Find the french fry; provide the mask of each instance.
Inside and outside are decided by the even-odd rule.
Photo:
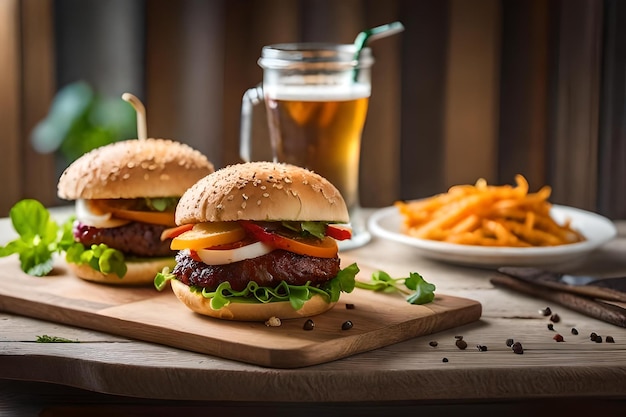
[[[399,201],[395,203],[404,220],[404,233],[419,238],[469,245],[522,247],[563,245],[582,241],[586,238],[579,232],[572,228],[569,221],[559,224],[549,215],[552,205],[549,201],[552,187],[546,186],[533,193],[529,193],[529,185],[524,176],[517,174],[515,178],[515,186],[507,185],[496,186],[488,184],[485,179],[478,179],[474,185],[457,185],[450,187],[448,191],[426,199],[405,202]]]

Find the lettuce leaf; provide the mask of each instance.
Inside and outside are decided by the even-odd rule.
[[[355,263],[339,271],[338,275],[320,287],[313,286],[308,282],[300,286],[290,285],[283,281],[275,287],[267,287],[261,286],[255,282],[249,282],[243,290],[239,291],[233,290],[229,282],[223,282],[213,291],[198,287],[190,287],[191,291],[197,292],[206,298],[211,298],[211,309],[218,310],[232,302],[247,303],[264,303],[288,301],[295,310],[299,310],[304,304],[316,294],[324,297],[329,302],[335,302],[339,300],[341,292],[351,293],[355,287],[355,278],[360,269]],[[164,270],[156,275],[154,281],[155,288],[160,291],[164,289],[167,282],[177,277],[166,268]]]

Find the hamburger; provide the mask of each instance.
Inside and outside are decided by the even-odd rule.
[[[225,167],[201,179],[183,194],[176,209],[176,230],[170,246],[178,251],[175,266],[172,271],[166,269],[155,277],[155,286],[161,291],[169,281],[178,299],[196,313],[222,319],[246,321],[264,321],[274,317],[282,319],[313,316],[328,310],[338,301],[341,292],[349,292],[353,290],[358,269],[355,264],[341,270],[336,240],[350,239],[351,233],[347,226],[349,217],[345,202],[338,190],[325,178],[307,169],[286,164],[266,162],[249,162]]]
[[[68,200],[75,200],[76,210],[76,219],[73,224],[74,243],[66,250],[66,260],[69,267],[78,277],[86,280],[111,284],[151,284],[156,273],[166,266],[173,266],[175,252],[169,248],[170,240],[160,238],[164,231],[175,225],[175,209],[179,199],[186,189],[202,178],[214,171],[213,165],[201,153],[187,145],[171,140],[150,138],[125,140],[97,148],[83,155],[67,167],[58,180],[58,197]]]

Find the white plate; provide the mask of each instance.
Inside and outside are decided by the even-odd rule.
[[[456,244],[416,238],[402,233],[401,229],[403,218],[398,209],[394,206],[381,209],[375,212],[368,220],[368,227],[373,235],[409,245],[415,247],[421,255],[430,258],[457,264],[476,266],[498,267],[503,266],[539,266],[554,265],[580,259],[616,236],[617,231],[614,225],[609,219],[594,213],[566,206],[553,205],[551,214],[557,222],[561,223],[567,218],[571,219],[571,226],[581,232],[587,238],[583,242],[558,246],[518,248],[514,247],[491,247]]]

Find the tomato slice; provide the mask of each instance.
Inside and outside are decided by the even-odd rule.
[[[187,224],[170,228],[166,229],[162,232],[160,237],[161,241],[164,241],[168,239],[171,239],[187,231],[192,229],[193,225],[193,224],[189,223],[191,224]]]
[[[195,224],[190,230],[184,232],[172,239],[170,246],[171,249],[176,250],[188,249],[197,250],[215,246],[222,245],[238,241],[242,239],[246,236],[246,231],[236,222],[208,222]]]
[[[312,237],[308,238],[301,237],[294,233],[287,235],[288,232],[278,233],[276,229],[265,227],[257,223],[250,221],[240,221],[241,226],[260,241],[268,243],[276,248],[281,249],[302,255],[324,258],[334,258],[338,252],[338,247],[336,241],[332,237],[326,236],[322,239]]]
[[[337,240],[347,240],[351,238],[352,232],[350,228],[346,226],[337,225],[329,224],[326,229],[326,235],[331,237]]]

